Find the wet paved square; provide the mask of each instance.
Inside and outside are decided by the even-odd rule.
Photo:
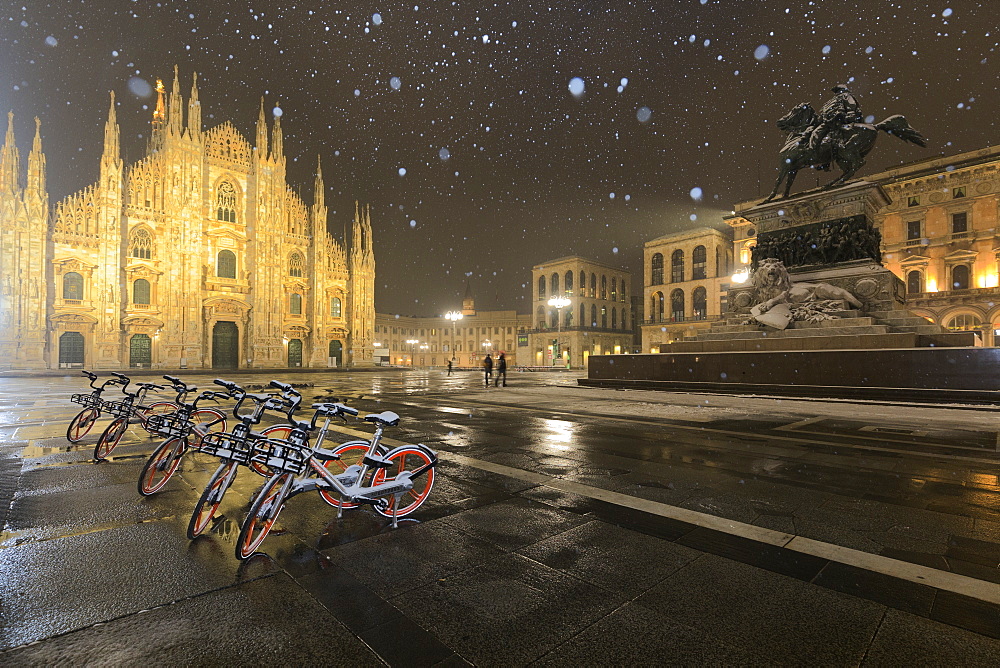
[[[135,491],[138,472],[156,442],[133,429],[105,464],[91,462],[95,434],[73,447],[63,437],[74,407],[65,398],[81,384],[74,379],[45,379],[35,402],[16,401],[17,380],[0,378],[0,507],[6,520],[0,542],[0,593],[4,602],[0,664],[47,665],[68,661],[119,664],[142,662],[215,663],[346,665],[602,665],[606,664],[831,665],[938,663],[992,665],[1000,663],[1000,606],[987,600],[1000,578],[1000,503],[994,453],[986,451],[988,413],[924,411],[925,436],[900,455],[900,437],[921,409],[899,408],[868,421],[896,431],[889,442],[816,402],[730,402],[713,408],[693,395],[623,393],[575,389],[562,374],[541,375],[503,390],[479,391],[470,378],[388,372],[333,376],[323,380],[363,411],[395,410],[405,419],[392,438],[411,443],[416,435],[443,457],[429,501],[395,530],[369,509],[350,511],[342,519],[314,493],[291,498],[260,554],[242,564],[233,557],[235,533],[262,478],[241,472],[210,533],[191,542],[184,535],[193,504],[216,464],[206,455],[189,456],[164,492],[144,499]],[[902,565],[896,574],[881,573],[828,556],[809,555],[739,533],[744,525],[820,541]],[[951,591],[946,581],[924,584],[908,579],[907,564],[981,583],[981,598]],[[731,519],[732,531],[690,524],[695,517]],[[815,430],[825,419],[852,428]],[[980,450],[981,460],[969,461],[968,443]]]

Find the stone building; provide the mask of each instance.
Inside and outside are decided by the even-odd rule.
[[[530,314],[517,314],[514,310],[478,311],[468,285],[462,306],[460,319],[450,320],[443,315],[422,317],[376,313],[375,356],[383,365],[426,367],[444,367],[451,358],[455,367],[479,367],[485,355],[504,352],[508,365],[525,364],[526,352],[528,344],[527,332],[531,324]]]
[[[882,235],[883,264],[904,281],[906,288],[906,309],[952,331],[976,331],[985,345],[1000,345],[1000,220],[1000,145],[957,155],[931,158],[902,165],[863,178],[881,185],[891,201],[873,217]],[[739,214],[760,200],[738,204],[732,217],[726,220],[734,229],[734,250],[741,269],[748,267],[757,231]]]
[[[529,359],[521,363],[531,366],[567,366],[585,368],[590,355],[630,353],[634,348],[632,301],[632,274],[620,269],[578,256],[571,256],[557,259],[534,266],[532,270],[532,312],[533,326],[528,335]],[[561,297],[568,302],[558,309],[548,303],[553,297]]]
[[[725,311],[725,298],[730,282],[730,275],[733,264],[731,230],[718,230],[707,226],[661,236],[644,244],[643,274],[645,314],[641,327],[641,348],[643,352],[659,352],[661,345],[693,336],[705,329]]]
[[[50,212],[38,124],[23,189],[11,114],[0,162],[0,368],[86,367],[97,369],[132,367],[177,368],[269,368],[373,363],[374,316],[374,261],[369,210],[356,207],[350,249],[328,234],[323,175],[317,164],[312,205],[306,205],[287,183],[280,117],[269,129],[262,102],[253,146],[229,122],[203,129],[196,75],[185,107],[176,70],[168,100],[159,81],[147,156],[127,167],[121,158],[113,92],[97,182],[61,201]]]

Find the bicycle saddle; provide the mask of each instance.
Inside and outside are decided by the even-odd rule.
[[[396,426],[400,419],[398,415],[390,411],[386,411],[381,413],[366,415],[363,419],[366,421],[387,426]]]

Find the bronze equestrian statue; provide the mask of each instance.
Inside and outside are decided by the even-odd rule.
[[[835,162],[843,173],[824,188],[831,189],[844,184],[865,164],[865,156],[873,149],[879,130],[926,148],[926,137],[909,125],[903,115],[893,115],[876,124],[865,123],[857,100],[844,85],[837,85],[832,90],[836,96],[825,104],[818,115],[808,103],[798,105],[776,123],[778,128],[789,133],[780,154],[780,166],[779,175],[772,192],[763,202],[769,202],[775,198],[783,181],[785,182],[783,198],[787,198],[798,171],[805,167],[814,167],[825,172]]]

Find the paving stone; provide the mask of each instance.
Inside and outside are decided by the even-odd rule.
[[[897,610],[889,609],[861,665],[868,666],[978,666],[1000,665],[1000,640],[979,635],[969,631]]]
[[[366,645],[348,631],[308,594],[282,573],[202,595],[72,632],[44,642],[0,654],[0,664],[25,666],[84,665],[217,665],[237,666],[268,665],[380,666],[384,665]]]
[[[735,647],[752,652],[763,659],[780,657],[782,663],[806,665],[848,665],[860,662],[885,610],[883,606],[832,591],[795,579],[711,555],[704,555],[640,596],[635,602],[688,626],[693,626]]]
[[[515,498],[510,500],[487,505],[444,518],[438,521],[508,550],[514,550],[588,521],[584,518],[574,514],[558,510],[547,505],[534,503],[527,499]]]
[[[627,530],[596,520],[520,549],[518,553],[561,571],[629,598],[636,596],[667,577],[685,564],[698,557],[701,553],[680,545]]]
[[[522,665],[540,657],[564,642],[624,602],[620,597],[516,554],[506,554],[469,570],[392,598],[390,602],[411,619],[417,620],[458,654],[476,665]]]

